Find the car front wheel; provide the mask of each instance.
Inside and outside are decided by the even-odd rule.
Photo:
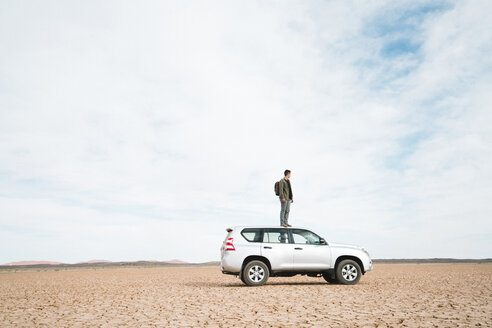
[[[353,260],[347,259],[349,260],[344,260],[339,263],[337,267],[336,273],[336,277],[338,281],[342,284],[351,285],[355,284],[359,281],[362,274],[361,269],[358,263]]]
[[[249,286],[260,286],[266,283],[268,279],[269,275],[269,270],[267,265],[261,261],[255,260],[250,262],[245,265],[242,273],[242,277],[245,284]]]

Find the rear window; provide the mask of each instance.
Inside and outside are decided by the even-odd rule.
[[[252,242],[261,242],[261,229],[259,228],[246,228],[242,230],[241,234],[247,241]]]

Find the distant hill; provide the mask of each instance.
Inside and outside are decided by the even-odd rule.
[[[82,264],[86,263],[90,264],[99,263],[112,263],[112,261],[106,260],[100,260],[94,259],[96,260],[91,260],[83,262],[78,262],[75,264]]]
[[[166,263],[181,264],[187,264],[189,263],[178,259],[171,259],[173,260],[164,261],[162,261]]]
[[[70,264],[70,263],[43,261],[26,261],[12,262],[0,265],[0,269],[27,268],[72,268],[95,267],[112,267],[127,266],[134,267],[138,266],[159,267],[167,267],[198,266],[218,266],[220,262],[216,261],[200,263],[190,263],[177,259],[173,259],[165,261],[150,260],[136,261],[125,261],[115,262],[107,260],[92,260]]]
[[[5,266],[15,266],[48,265],[54,265],[73,266],[77,266],[89,264],[103,264],[134,263],[134,262],[115,262],[108,260],[96,259],[91,260],[73,263],[68,263],[49,261],[21,261],[5,263],[0,265],[0,267]],[[173,259],[169,260],[163,261],[154,260],[134,261],[137,263],[141,263],[145,262],[154,263],[178,264],[190,264],[190,263],[177,259]]]
[[[171,259],[173,260],[161,261],[154,260],[132,261],[126,261],[114,262],[107,260],[92,260],[71,264],[59,262],[47,261],[24,261],[12,262],[0,265],[0,269],[14,270],[19,269],[42,268],[48,269],[51,268],[101,268],[124,267],[194,267],[217,266],[221,265],[219,261],[214,261],[199,263],[190,263],[177,259]],[[411,263],[468,263],[492,263],[492,258],[480,259],[463,259],[441,258],[431,258],[427,259],[373,259],[373,263],[392,263],[396,264]]]
[[[56,265],[65,264],[61,262],[43,261],[19,261],[17,262],[12,262],[3,264],[0,266],[20,266],[39,265]]]
[[[464,259],[444,258],[425,258],[421,259],[373,259],[372,261],[375,263],[488,263],[492,262],[492,258],[478,259]]]

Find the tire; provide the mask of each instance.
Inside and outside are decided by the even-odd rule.
[[[244,279],[242,271],[241,274],[239,276],[240,279],[245,285],[246,283]]]
[[[263,262],[258,260],[254,260],[249,262],[244,266],[242,274],[242,279],[245,284],[249,286],[260,286],[266,283],[269,277],[269,271],[268,266]]]
[[[340,262],[336,269],[336,277],[338,282],[342,284],[349,285],[354,285],[360,280],[362,273],[361,269],[358,263],[353,260],[348,259]]]
[[[332,277],[329,272],[324,272],[322,275],[325,280],[329,283],[331,284],[335,284],[339,282],[338,281],[336,278],[337,277],[333,278]]]

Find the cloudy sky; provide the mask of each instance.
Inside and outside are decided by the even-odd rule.
[[[291,169],[294,198],[290,223],[311,228],[329,240],[366,246],[374,258],[406,258],[439,257],[474,258],[492,257],[492,44],[491,1],[174,1],[52,1],[12,1],[0,3],[0,263],[23,260],[81,261],[91,259],[130,260],[179,258],[188,261],[217,260],[226,227],[236,225],[279,224],[279,204],[272,187],[286,168]]]

